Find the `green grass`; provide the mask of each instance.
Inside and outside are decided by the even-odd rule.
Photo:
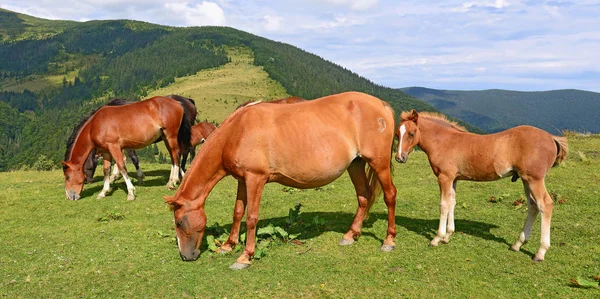
[[[579,277],[590,280],[600,273],[599,197],[600,137],[570,138],[571,154],[564,165],[550,170],[546,186],[565,202],[556,204],[552,224],[552,246],[543,263],[532,263],[531,256],[539,247],[539,218],[534,227],[531,241],[518,253],[507,250],[522,228],[526,213],[524,206],[517,210],[511,203],[522,196],[522,185],[505,180],[488,183],[459,182],[457,191],[456,232],[450,244],[432,248],[427,245],[438,227],[438,187],[424,154],[418,151],[411,155],[407,164],[396,165],[394,181],[398,189],[396,220],[398,232],[395,250],[389,254],[378,251],[386,230],[385,207],[381,198],[375,205],[358,242],[349,247],[339,247],[337,243],[349,226],[356,208],[354,191],[347,175],[320,191],[284,192],[281,185],[268,183],[262,199],[259,226],[284,226],[289,210],[298,202],[304,204],[299,215],[303,222],[311,222],[316,216],[325,220],[324,229],[311,228],[291,230],[304,244],[282,244],[269,248],[264,257],[245,270],[236,272],[228,269],[238,254],[221,256],[207,252],[205,240],[200,258],[194,262],[181,262],[174,239],[172,214],[163,202],[162,196],[175,194],[165,187],[169,171],[167,165],[141,165],[146,173],[146,185],[137,187],[137,200],[127,202],[124,182],[120,179],[114,192],[105,199],[94,199],[101,188],[100,170],[95,174],[98,182],[85,186],[82,200],[74,202],[65,200],[62,171],[0,173],[0,224],[0,294],[9,298],[54,297],[307,297],[371,297],[513,298],[517,297],[588,298],[600,296],[600,288],[574,288],[569,279]],[[219,224],[230,228],[236,181],[229,177],[218,184],[207,200],[206,209],[209,226]],[[503,197],[498,203],[487,202],[490,196]]]

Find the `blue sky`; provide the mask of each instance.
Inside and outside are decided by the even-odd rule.
[[[491,88],[532,91],[572,88],[600,92],[600,0],[552,1],[468,0],[460,1],[388,0],[299,0],[295,1],[227,0],[196,1],[152,0],[83,0],[73,1],[41,0],[4,0],[0,7],[43,18],[83,21],[95,19],[132,19],[173,26],[219,25],[232,27],[271,39],[291,44],[342,66],[381,85],[392,87],[419,86],[442,89],[478,90]]]

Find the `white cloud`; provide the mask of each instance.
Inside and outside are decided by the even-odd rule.
[[[264,29],[267,31],[275,32],[276,31],[281,31],[282,29],[282,19],[281,17],[265,15],[263,19],[264,19]]]
[[[214,25],[225,25],[226,21],[225,14],[222,8],[216,2],[203,1],[199,4],[191,4],[187,2],[169,2],[164,4],[164,7],[172,13],[172,18],[178,18],[183,17],[185,21],[184,25],[191,26]]]
[[[360,11],[369,9],[377,5],[378,1],[376,0],[324,0],[324,2],[333,4],[333,5],[349,7],[351,10]]]

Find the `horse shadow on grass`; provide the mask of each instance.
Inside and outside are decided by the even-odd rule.
[[[299,218],[294,225],[290,225],[287,221],[289,217],[278,217],[259,220],[258,228],[265,227],[270,225],[283,227],[289,234],[299,234],[297,240],[306,240],[317,237],[326,232],[338,232],[340,240],[348,230],[354,218],[354,214],[338,212],[301,212]],[[486,240],[505,244],[509,249],[511,244],[505,239],[495,235],[490,231],[498,227],[497,225],[476,221],[464,219],[455,219],[455,224],[458,229],[457,232],[469,235]],[[396,227],[403,227],[408,230],[424,237],[430,241],[436,234],[439,222],[437,219],[425,219],[413,218],[402,216],[395,216]],[[387,222],[387,214],[381,213],[371,213],[369,219],[363,223],[363,228],[371,228],[375,222],[379,220]],[[367,232],[362,230],[361,238],[372,238],[382,243],[386,233],[385,228],[380,232]],[[326,224],[321,227],[314,225],[314,219],[324,219]],[[231,223],[224,225],[218,227],[228,233],[231,228]],[[215,234],[209,226],[205,235]],[[533,257],[533,253],[527,251],[522,249],[521,251]],[[206,250],[206,242],[203,242],[202,251]],[[245,231],[245,222],[242,222],[242,231]],[[402,236],[397,236],[397,240],[402,238]]]

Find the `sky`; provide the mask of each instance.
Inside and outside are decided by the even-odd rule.
[[[172,26],[193,26],[214,25],[231,27],[298,47],[344,67],[378,84],[394,88],[417,86],[439,89],[465,90],[504,89],[526,91],[538,91],[560,89],[578,89],[600,92],[600,0],[549,1],[517,0],[456,0],[440,1],[418,0],[298,0],[294,1],[232,0],[186,0],[3,0],[0,7],[41,18],[80,21],[114,19],[131,19]]]

